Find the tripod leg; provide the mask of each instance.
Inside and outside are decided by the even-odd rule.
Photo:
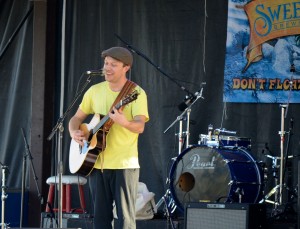
[[[169,222],[171,224],[171,228],[174,229],[175,229],[174,224],[172,220],[171,214],[170,211],[166,198],[166,195],[165,197],[164,195],[163,200],[165,204],[166,213],[167,217],[167,222],[169,226]]]
[[[271,190],[268,194],[267,192],[267,196],[266,194],[265,197],[260,201],[259,202],[259,203],[263,203],[264,202],[276,192],[280,186],[281,185],[277,185],[272,189]]]
[[[170,222],[170,224],[172,229],[175,229],[174,222],[173,224],[172,218],[172,214],[175,210],[177,206],[175,206],[175,204],[173,200],[170,195],[170,191],[168,188],[164,195],[157,203],[156,206],[157,210],[163,203],[164,205],[165,212],[167,219],[168,226]]]

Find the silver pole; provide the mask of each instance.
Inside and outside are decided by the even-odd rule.
[[[62,176],[63,172],[62,153],[62,136],[63,128],[61,125],[59,129],[58,150],[58,179],[58,209],[58,220],[59,228],[62,228],[62,195],[63,197],[62,188]],[[61,49],[61,93],[60,110],[60,114],[63,114],[64,99],[65,69],[65,36],[66,16],[66,0],[63,0],[63,7],[62,24],[62,28]]]
[[[6,229],[5,218],[5,199],[7,198],[6,191],[6,175],[5,173],[7,168],[6,166],[2,166],[2,197],[1,195],[2,202],[2,206],[1,223],[1,227],[2,229]]]
[[[62,183],[62,176],[64,168],[63,169],[62,154],[62,139],[63,129],[64,129],[61,125],[59,128],[58,151],[58,172],[58,194],[58,216],[59,228],[63,228],[62,225],[62,200],[63,196]]]
[[[282,199],[283,183],[283,174],[284,156],[284,137],[285,133],[284,128],[284,124],[285,110],[287,106],[288,105],[280,105],[281,107],[281,129],[279,133],[280,137],[280,159],[281,157],[280,164],[280,175],[279,192],[279,205],[283,204],[282,203]]]
[[[178,141],[178,155],[182,154],[181,153],[181,151],[183,143],[183,127],[181,126],[183,126],[182,122],[183,124],[182,117],[179,122],[179,126]]]
[[[190,107],[187,111],[187,118],[186,123],[187,121],[186,128],[186,148],[190,147],[189,146],[190,131],[189,133],[190,126],[190,118],[191,110]]]

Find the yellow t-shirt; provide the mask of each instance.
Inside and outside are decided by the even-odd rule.
[[[104,151],[100,153],[94,167],[100,169],[116,169],[135,168],[139,168],[138,153],[138,133],[134,133],[123,127],[115,123],[111,127],[106,137],[106,147]],[[85,94],[79,108],[86,114],[96,114],[107,115],[111,106],[120,92],[115,92],[110,89],[107,81],[91,86]],[[124,106],[123,113],[129,121],[138,115],[144,115],[147,121],[149,120],[147,98],[145,91],[141,87],[137,86],[135,89],[139,94],[136,100]]]

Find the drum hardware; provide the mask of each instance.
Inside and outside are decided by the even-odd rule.
[[[214,125],[210,124],[208,126],[208,140],[211,141],[212,140],[213,126]]]
[[[218,135],[229,136],[235,136],[237,133],[237,131],[233,131],[227,130],[224,128],[218,128],[220,129],[215,129],[214,131],[214,135]]]
[[[266,157],[272,159],[272,175],[275,180],[275,187],[274,187],[264,196],[262,200],[259,201],[259,203],[263,203],[265,202],[269,203],[274,204],[274,206],[280,205],[279,204],[278,199],[276,199],[276,195],[274,201],[269,200],[269,198],[277,192],[280,186],[280,184],[278,184],[278,177],[277,172],[278,174],[278,169],[280,166],[278,164],[278,160],[280,160],[280,157],[275,157],[267,154]],[[265,148],[269,151],[266,144],[266,146]]]
[[[279,132],[278,133],[280,136],[280,157],[275,157],[268,155],[266,155],[267,157],[272,159],[272,162],[273,176],[275,180],[275,187],[260,201],[265,202],[266,202],[274,204],[274,212],[277,212],[277,207],[282,204],[282,200],[283,188],[287,188],[285,184],[284,185],[285,171],[287,160],[288,158],[292,158],[294,156],[288,156],[289,145],[290,141],[290,136],[292,135],[293,123],[293,119],[291,119],[289,131],[285,131],[284,120],[287,114],[287,109],[288,105],[286,104],[282,104],[280,105],[281,109],[281,128]],[[288,134],[288,138],[286,151],[284,156],[284,148],[285,134]],[[268,199],[271,195],[275,194],[274,201],[272,201],[268,200]],[[280,160],[280,165],[276,165],[278,160]],[[267,143],[265,148],[269,151],[269,150],[267,146]],[[280,168],[279,173],[279,179],[277,173]]]
[[[261,183],[255,182],[244,182],[233,180],[232,180],[227,184],[230,185],[234,185],[232,184],[237,185],[241,184],[254,185],[258,185]]]
[[[170,193],[171,193],[169,188],[168,188],[165,193],[160,199],[157,203],[156,205],[156,209],[160,209],[159,208],[163,203],[164,205],[164,213],[167,219],[168,223],[170,223],[172,229],[175,229],[174,224],[172,220],[172,215],[175,211],[177,207],[177,206],[172,198]],[[170,181],[169,176],[166,180],[166,184],[169,185]],[[171,161],[175,162],[177,157],[173,157],[172,159],[171,157]]]
[[[236,131],[229,131],[223,128],[224,129],[215,129],[212,133],[211,129],[212,125],[210,124],[208,128],[209,129],[207,135],[203,134],[200,134],[198,144],[201,145],[205,145],[209,147],[215,147],[220,148],[218,147],[230,148],[234,148],[243,147],[249,150],[251,149],[251,139],[246,137],[239,137],[234,135],[236,135]]]
[[[278,189],[280,185],[279,184],[277,185],[273,188],[271,190],[269,193],[268,192],[261,201],[258,202],[261,203],[265,203],[263,202],[271,203],[275,205],[278,205],[279,203],[275,201],[268,200],[271,196],[277,192],[278,192]]]
[[[263,179],[265,183],[266,183],[268,179],[268,175],[269,169],[267,167],[266,162],[262,161],[259,161],[257,162],[261,169],[262,173],[264,179]],[[264,152],[263,150],[262,155]]]
[[[242,203],[242,196],[244,196],[244,190],[238,187],[235,192],[235,194],[237,194],[239,198],[239,203]]]
[[[168,188],[167,190],[163,196],[158,202],[156,205],[157,210],[163,203],[164,205],[164,211],[167,218],[167,221],[171,224],[171,228],[174,229],[175,229],[174,223],[173,223],[172,219],[172,215],[175,211],[177,207],[175,203],[170,194],[170,190]]]
[[[280,157],[272,156],[268,154],[267,153],[266,157],[272,159],[272,176],[274,177],[275,181],[275,187],[270,190],[259,203],[263,203],[265,202],[270,203],[274,205],[274,210],[277,210],[277,206],[281,205],[279,197],[280,189],[282,190],[284,188],[288,190],[290,190],[284,183],[282,189],[280,182],[278,185],[278,170],[280,167],[282,163],[281,162],[279,166],[278,164],[278,160],[282,160],[282,158]],[[274,201],[268,199],[275,194],[275,196]],[[295,157],[292,155],[290,155],[285,157],[287,159]],[[264,147],[271,153],[267,145]],[[286,162],[287,160],[285,160],[285,164]],[[284,174],[283,172],[283,176],[284,178]],[[295,194],[294,190],[293,193],[294,194]]]
[[[224,160],[227,164],[230,163],[244,163],[242,164],[247,163],[253,163],[253,161],[241,161],[233,159],[229,160],[230,159],[224,159]],[[243,149],[243,147],[240,147],[240,149]],[[239,149],[237,148],[232,148],[235,149]],[[224,148],[219,148],[222,149]],[[226,149],[225,147],[224,149]]]

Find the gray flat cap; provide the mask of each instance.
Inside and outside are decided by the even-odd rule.
[[[127,49],[122,47],[113,47],[103,51],[101,55],[104,59],[107,56],[109,56],[122,62],[127,65],[132,66],[133,61],[133,57],[131,52]]]

